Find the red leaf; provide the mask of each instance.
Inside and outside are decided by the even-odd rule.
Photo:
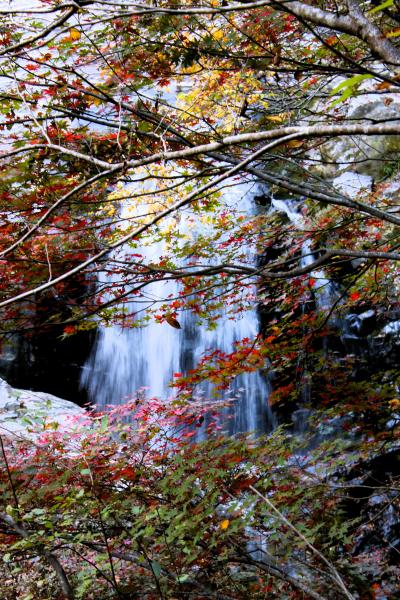
[[[355,301],[359,299],[360,297],[360,293],[358,292],[355,292],[351,293],[349,297],[350,297],[351,300]]]

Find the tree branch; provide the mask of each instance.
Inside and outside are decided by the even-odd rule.
[[[348,600],[355,600],[354,596],[348,590],[342,578],[334,566],[315,546],[311,544],[303,534],[298,530],[264,494],[262,494],[255,488],[251,485],[249,485],[249,489],[262,499],[267,505],[278,517],[282,522],[298,536],[315,555],[319,557],[322,562],[326,565],[331,572],[337,584]]]
[[[75,4],[74,6],[58,19],[51,24],[40,32],[28,39],[7,47],[0,51],[0,56],[7,55],[23,48],[39,40],[44,38],[58,27],[67,21],[71,16],[77,12],[78,6]]]

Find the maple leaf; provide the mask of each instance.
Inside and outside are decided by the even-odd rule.
[[[81,34],[79,30],[75,28],[71,28],[69,32],[69,40],[74,41],[78,40],[81,38]]]
[[[76,330],[75,326],[71,325],[69,325],[65,327],[64,330],[63,329],[65,335],[69,335],[74,334]]]
[[[354,292],[349,295],[349,296],[351,300],[355,301],[359,299],[360,297],[360,293],[358,292]]]

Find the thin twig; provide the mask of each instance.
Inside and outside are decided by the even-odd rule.
[[[355,598],[347,588],[342,578],[332,563],[314,546],[308,540],[281,512],[268,498],[251,485],[248,488],[261,498],[274,513],[278,515],[279,519],[297,535],[315,555],[319,557],[326,565],[332,573],[336,582],[348,600],[355,600]]]

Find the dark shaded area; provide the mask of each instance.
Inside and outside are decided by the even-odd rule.
[[[94,338],[94,331],[84,331],[63,339],[61,338],[62,332],[56,328],[44,332],[36,331],[28,335],[21,333],[14,336],[13,343],[15,354],[9,350],[6,355],[0,355],[0,374],[8,383],[14,387],[50,393],[73,402],[81,406],[87,403],[88,399],[86,390],[80,388],[80,378],[82,368],[90,353]]]
[[[400,498],[400,492],[398,488],[398,482],[400,475],[400,448],[384,450],[384,447],[379,455],[364,461],[359,462],[344,473],[347,486],[347,493],[345,498],[342,502],[342,508],[347,518],[352,519],[360,518],[366,524],[360,529],[353,552],[355,556],[382,548],[388,548],[389,564],[400,564],[400,516],[399,512]]]
[[[16,333],[3,335],[0,356],[0,376],[14,387],[50,393],[61,398],[69,400],[81,406],[88,402],[87,392],[80,387],[81,371],[91,351],[95,339],[96,329],[78,331],[72,335],[65,335],[66,323],[70,325],[73,313],[87,298],[92,285],[81,281],[71,281],[61,295],[51,294],[44,295],[30,305],[21,308],[20,317],[16,322]]]

